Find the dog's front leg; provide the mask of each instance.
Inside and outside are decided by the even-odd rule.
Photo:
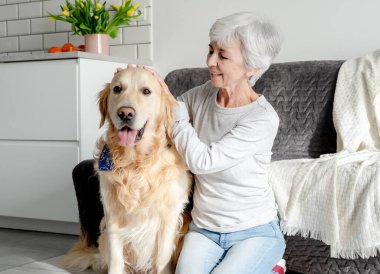
[[[116,222],[109,221],[108,225],[107,226],[107,233],[108,247],[109,265],[108,274],[123,274],[124,272],[124,265],[123,246],[123,242],[120,236],[119,229],[119,227]]]
[[[161,234],[159,238],[159,245],[157,257],[157,270],[159,274],[172,274],[171,263],[171,259],[172,255],[175,245],[175,239],[176,239],[178,223],[177,224],[178,214],[172,214],[172,218],[168,218],[169,221],[165,223],[161,229]]]

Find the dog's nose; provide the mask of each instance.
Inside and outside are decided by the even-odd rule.
[[[133,108],[129,107],[123,107],[119,109],[118,114],[119,118],[124,121],[132,120],[134,118],[135,114],[135,110]]]

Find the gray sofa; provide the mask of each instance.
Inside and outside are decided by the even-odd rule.
[[[323,154],[336,152],[336,136],[332,119],[332,111],[335,87],[338,74],[342,61],[305,61],[273,64],[267,72],[259,79],[254,88],[258,93],[263,94],[277,111],[280,118],[279,130],[273,148],[273,161],[285,159],[304,158],[315,158]],[[358,259],[352,260],[331,258],[329,247],[320,241],[296,236],[286,237],[287,246],[284,258],[287,262],[288,273],[376,273],[380,273],[380,255],[367,259]],[[89,245],[96,245],[96,240],[99,232],[98,225],[103,213],[99,197],[98,183],[97,178],[92,168],[92,159],[81,163],[74,168],[73,175],[74,184],[76,191],[82,229],[87,232]],[[172,93],[177,96],[193,87],[205,82],[210,78],[207,68],[188,68],[171,71],[165,79]]]

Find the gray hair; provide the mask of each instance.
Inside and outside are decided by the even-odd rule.
[[[279,32],[271,22],[251,12],[240,12],[216,20],[209,31],[210,41],[215,42],[220,46],[227,45],[236,40],[241,42],[242,48],[242,53],[245,60],[246,67],[252,69],[258,69],[257,73],[249,79],[249,83],[253,86],[255,83],[269,67],[280,50],[282,40]]]

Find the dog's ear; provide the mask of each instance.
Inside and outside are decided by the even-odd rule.
[[[172,134],[172,130],[175,112],[177,103],[173,96],[172,95],[167,92],[169,91],[162,90],[161,93],[162,110],[161,112],[164,116],[162,120],[168,136],[171,140]]]
[[[104,125],[107,115],[108,110],[107,109],[108,102],[108,98],[110,91],[110,84],[106,84],[105,88],[101,91],[99,92],[98,97],[98,105],[101,116],[101,119],[99,127],[101,127]]]

